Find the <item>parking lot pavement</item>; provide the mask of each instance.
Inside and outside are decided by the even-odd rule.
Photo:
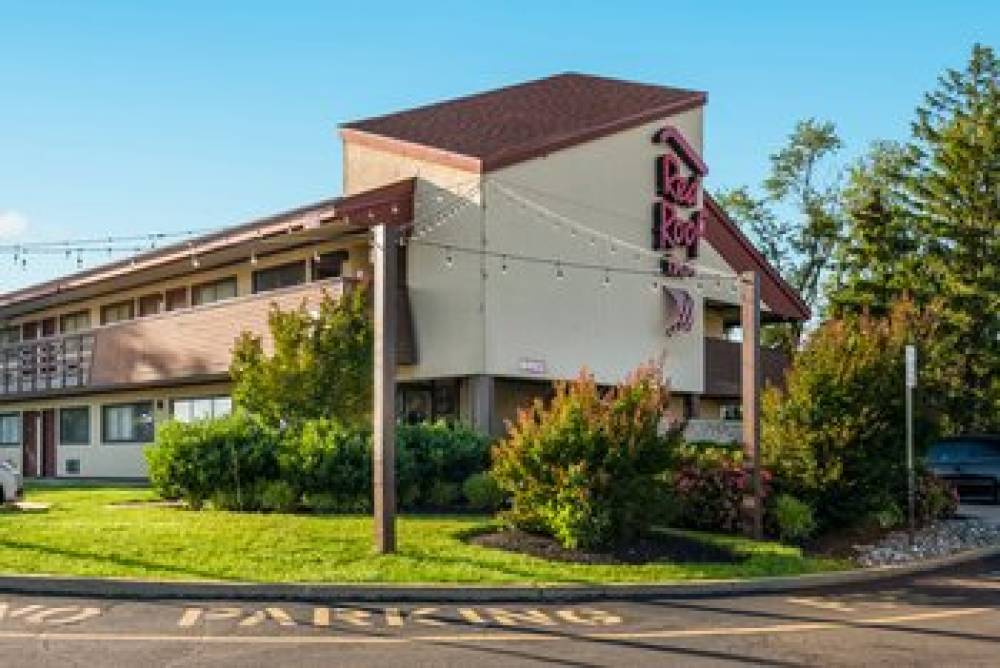
[[[963,516],[978,518],[995,524],[1000,525],[1000,504],[970,504],[966,503],[961,505],[958,513]]]
[[[1000,645],[1000,557],[930,573],[867,584],[774,595],[684,598],[637,602],[603,601],[590,604],[499,604],[313,605],[305,602],[129,601],[0,595],[0,666],[281,666],[390,665],[465,666],[552,665],[577,666],[658,665],[866,665],[889,662],[910,665],[995,665]]]

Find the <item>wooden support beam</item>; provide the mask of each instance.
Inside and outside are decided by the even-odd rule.
[[[380,554],[394,553],[396,546],[395,517],[395,433],[397,302],[397,255],[398,251],[396,230],[385,224],[375,226],[373,247],[374,259],[374,396],[373,422],[374,442],[373,472],[375,549]]]
[[[744,455],[744,466],[752,479],[751,492],[744,500],[746,515],[746,533],[757,539],[763,538],[763,492],[761,470],[760,431],[760,398],[762,379],[760,360],[760,278],[758,273],[752,271],[741,273],[740,279],[742,342],[741,384],[742,400],[742,424]]]

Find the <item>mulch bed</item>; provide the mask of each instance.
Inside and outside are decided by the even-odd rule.
[[[852,559],[858,556],[855,546],[876,544],[883,538],[892,531],[873,524],[865,525],[831,531],[808,541],[803,546],[804,552],[812,556]]]
[[[502,530],[473,536],[468,539],[471,544],[525,554],[550,560],[584,564],[640,564],[656,562],[693,563],[737,563],[747,558],[725,548],[678,535],[666,535],[643,538],[630,546],[603,551],[573,550],[565,548],[551,537],[532,534],[518,530]]]

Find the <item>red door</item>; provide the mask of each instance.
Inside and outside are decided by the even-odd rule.
[[[22,413],[22,472],[25,477],[38,477],[37,441],[37,418],[39,414],[37,411],[26,411]]]
[[[55,409],[46,409],[42,411],[42,445],[41,449],[42,463],[41,469],[43,477],[56,477],[56,456],[55,433]]]

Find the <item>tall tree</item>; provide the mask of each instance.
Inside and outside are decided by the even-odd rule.
[[[951,69],[938,79],[938,86],[926,95],[912,126],[913,138],[912,174],[905,183],[911,209],[924,240],[923,277],[944,303],[946,324],[946,349],[953,351],[948,363],[943,362],[939,372],[953,374],[952,404],[947,411],[951,430],[1000,429],[1000,59],[990,47],[976,45],[964,70]]]
[[[905,296],[925,304],[927,293],[919,276],[919,259],[920,237],[914,218],[908,210],[906,194],[903,190],[912,151],[904,145],[892,142],[876,142],[867,154],[849,169],[847,183],[842,194],[845,228],[835,253],[834,268],[827,295],[829,311],[834,317],[862,313],[885,316],[896,301]]]
[[[717,198],[721,205],[754,241],[768,259],[798,292],[814,312],[819,309],[822,283],[831,265],[832,254],[842,226],[839,204],[839,181],[837,177],[825,178],[822,169],[842,145],[833,123],[807,119],[796,124],[784,147],[770,156],[770,172],[762,185],[764,196],[757,198],[745,186],[721,192]],[[792,323],[779,327],[771,327],[765,334],[765,340],[793,351],[798,348],[802,335],[803,323]]]

